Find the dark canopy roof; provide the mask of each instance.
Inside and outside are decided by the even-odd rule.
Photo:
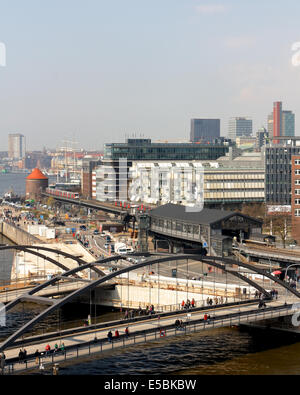
[[[180,220],[191,223],[200,224],[211,225],[213,224],[237,215],[257,222],[262,224],[262,221],[247,216],[236,212],[223,210],[213,209],[209,209],[205,208],[198,212],[187,212],[188,207],[181,205],[177,205],[168,203],[150,211],[150,216],[165,218],[176,220]]]

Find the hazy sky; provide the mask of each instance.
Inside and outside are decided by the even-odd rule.
[[[254,122],[254,130],[266,123],[267,115],[271,112],[273,101],[282,100],[284,109],[295,111],[297,126],[300,115],[300,67],[292,66],[292,44],[300,41],[300,2],[296,0],[146,0],[0,0],[0,41],[6,45],[7,67],[0,67],[0,150],[7,150],[7,133],[18,132],[26,136],[28,149],[40,149],[44,146],[55,147],[62,145],[63,140],[74,140],[87,149],[102,149],[104,142],[124,142],[125,135],[140,134],[153,139],[189,139],[191,118],[221,118],[222,135],[227,135],[228,118],[232,116],[251,116]]]

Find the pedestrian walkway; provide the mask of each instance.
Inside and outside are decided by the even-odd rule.
[[[205,311],[205,309],[200,312],[178,312],[178,314],[170,317],[160,317],[140,322],[136,322],[129,324],[125,320],[122,324],[103,329],[52,339],[50,344],[52,350],[56,342],[59,346],[63,342],[67,352],[63,354],[60,353],[52,354],[48,357],[43,357],[43,361],[49,363],[55,363],[96,353],[107,351],[121,347],[126,347],[148,341],[188,332],[192,331],[207,330],[211,328],[222,327],[234,325],[244,322],[255,322],[256,320],[269,318],[292,314],[291,305],[298,300],[293,297],[289,297],[286,303],[290,306],[285,306],[284,300],[274,300],[267,303],[267,309],[258,309],[258,305],[251,304],[232,307],[215,308]],[[26,347],[27,355],[34,354],[37,349],[40,352],[45,352],[45,347],[48,343],[44,342]],[[26,368],[32,368],[36,367],[34,359],[26,364],[22,363],[18,363],[14,364],[14,372],[19,372]],[[13,348],[5,350],[7,360],[17,357],[19,352],[20,348]],[[110,329],[114,334],[117,329],[120,334],[120,339],[107,342],[107,334]],[[174,321],[178,319],[184,322],[185,328],[183,332],[176,330]],[[210,322],[204,321],[204,314],[210,315]],[[129,331],[129,337],[125,333],[127,326]],[[283,308],[280,310],[274,310],[271,308]],[[6,367],[8,372],[9,366]],[[78,347],[84,345],[86,347]]]

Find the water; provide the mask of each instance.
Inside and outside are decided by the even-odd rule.
[[[60,375],[102,375],[117,374],[128,375],[139,374],[144,375],[159,374],[182,375],[186,374],[205,375],[245,375],[250,374],[261,375],[300,374],[300,343],[293,337],[284,333],[273,333],[262,331],[240,331],[236,329],[223,328],[204,333],[199,333],[139,346],[118,352],[114,352],[109,356],[96,360],[67,367],[60,370]]]
[[[25,196],[26,182],[26,178],[29,174],[8,173],[0,173],[0,197],[2,197],[5,193],[11,191],[9,190],[13,190],[14,194],[15,194],[19,196]]]

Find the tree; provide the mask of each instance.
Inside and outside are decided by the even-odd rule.
[[[270,225],[272,229],[272,233],[279,235],[282,241],[284,249],[285,247],[286,249],[286,243],[288,236],[288,229],[287,222],[288,220],[286,215],[275,215],[270,218]]]

